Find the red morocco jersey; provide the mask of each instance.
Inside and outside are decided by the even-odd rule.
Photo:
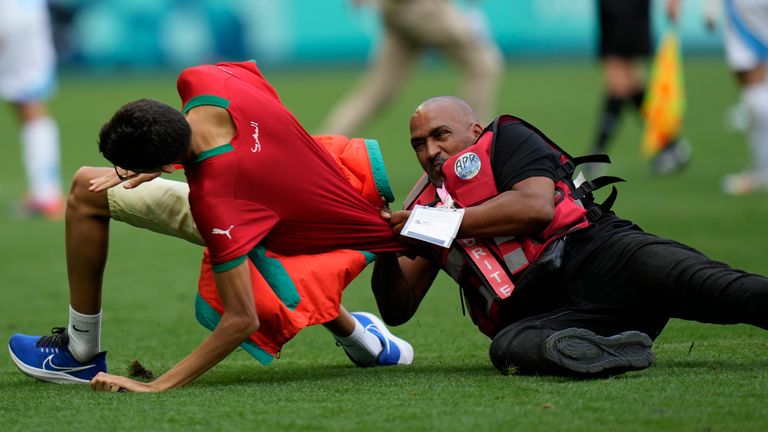
[[[345,179],[331,155],[309,135],[281,102],[276,92],[263,77],[253,61],[197,66],[184,70],[179,77],[177,85],[185,113],[200,105],[212,105],[227,109],[235,124],[237,131],[231,142],[199,154],[195,160],[184,165],[190,189],[189,201],[196,224],[210,251],[211,260],[215,270],[223,271],[239,263],[259,243],[279,254],[288,255],[320,253],[338,249],[350,249],[377,252],[401,250],[388,224],[380,218],[378,209],[364,199]]]

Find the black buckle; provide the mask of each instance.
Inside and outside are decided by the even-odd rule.
[[[571,193],[571,197],[576,200],[580,200],[586,196],[598,187],[591,181],[587,180],[582,183]]]
[[[587,211],[586,218],[591,222],[593,222],[600,218],[604,213],[602,208],[598,205],[595,205]]]
[[[586,196],[593,191],[601,188],[612,183],[623,182],[624,180],[618,177],[608,176],[602,176],[592,180],[588,180],[579,185],[570,195],[575,199],[580,199]]]
[[[582,183],[582,185],[581,183],[577,189],[581,189],[582,191],[582,196],[583,196],[597,189],[597,187],[594,182],[590,181],[591,180],[587,180]]]

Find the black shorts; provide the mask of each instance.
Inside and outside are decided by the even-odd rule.
[[[650,15],[650,0],[599,0],[599,23],[600,33],[598,53],[600,57],[615,56],[629,59],[639,57],[649,57],[652,49]]]

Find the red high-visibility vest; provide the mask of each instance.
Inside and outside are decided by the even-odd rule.
[[[472,319],[482,332],[491,337],[508,324],[499,313],[500,303],[509,299],[518,284],[532,268],[549,265],[560,265],[556,262],[562,252],[562,242],[555,242],[568,234],[588,226],[591,222],[582,200],[593,188],[577,190],[571,179],[575,160],[534,127],[518,118],[504,114],[487,127],[475,143],[447,160],[443,166],[444,186],[451,196],[456,206],[465,208],[478,205],[499,194],[491,165],[499,127],[507,122],[521,122],[538,134],[560,154],[561,166],[558,170],[558,178],[555,183],[554,216],[550,224],[543,230],[534,235],[487,238],[457,238],[449,249],[437,247],[433,249],[439,264],[461,287],[468,305]],[[416,205],[430,205],[436,201],[436,191],[424,175],[406,198],[405,209],[411,209]],[[577,158],[586,161],[606,162],[608,158],[600,156]],[[598,187],[620,179],[607,178]]]

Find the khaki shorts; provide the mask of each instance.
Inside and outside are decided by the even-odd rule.
[[[150,230],[158,233],[180,238],[199,245],[206,245],[198,231],[192,216],[188,201],[189,188],[187,183],[157,178],[140,185],[134,189],[125,189],[120,185],[110,188],[107,193],[109,208],[112,219],[127,223],[133,226]]]

